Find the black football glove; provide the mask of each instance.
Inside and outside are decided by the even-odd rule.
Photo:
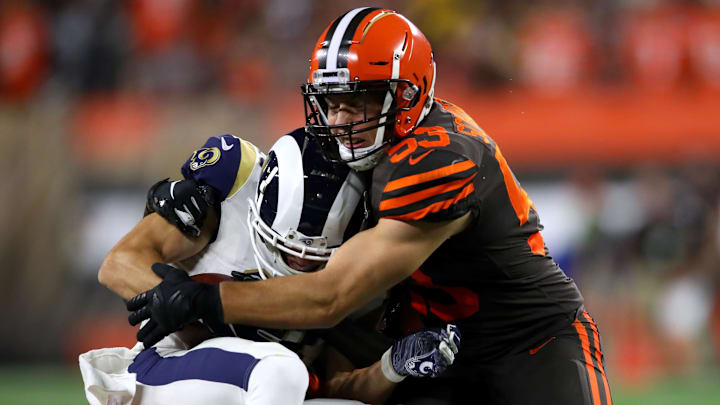
[[[180,231],[189,236],[195,237],[199,236],[210,206],[214,206],[215,199],[212,190],[209,186],[199,184],[194,180],[188,179],[169,182],[167,178],[152,186],[148,192],[145,215],[155,212],[177,227]]]
[[[164,280],[159,285],[130,299],[126,304],[127,310],[132,312],[128,319],[130,324],[134,326],[146,319],[150,320],[137,332],[137,340],[143,342],[145,348],[149,348],[166,336],[180,329],[189,323],[199,319],[209,320],[215,322],[223,323],[223,313],[218,284],[211,285],[193,281],[186,272],[169,265],[161,263],[152,264],[152,270]]]
[[[461,337],[459,330],[455,325],[449,324],[445,329],[437,328],[428,328],[407,336],[399,340],[382,356],[381,367],[384,374],[390,381],[399,382],[409,375],[415,377],[436,377],[443,373],[453,362],[459,349]]]

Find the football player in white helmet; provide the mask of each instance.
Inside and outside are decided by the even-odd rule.
[[[324,162],[315,143],[300,129],[280,138],[266,156],[250,143],[230,135],[210,138],[202,148],[195,151],[182,168],[184,180],[158,182],[149,192],[145,218],[110,251],[99,272],[100,282],[125,299],[152,287],[169,274],[212,283],[236,278],[247,281],[319,270],[343,241],[358,231],[365,216],[362,195],[364,187],[359,175],[344,167]],[[335,396],[373,402],[382,400],[405,375],[438,375],[453,359],[460,340],[455,328],[422,331],[395,343],[384,358],[369,367],[327,377],[322,385],[315,374],[309,374],[304,362],[313,361],[308,355],[302,359],[291,349],[300,349],[318,337],[304,332],[251,328],[234,325],[193,323],[147,349],[139,342],[133,349],[117,348],[94,350],[79,356],[88,401],[92,404],[202,403],[207,404],[300,404],[306,396]],[[323,398],[322,403],[352,403],[356,401]]]
[[[267,270],[270,274],[260,273],[261,277],[297,274],[315,270],[327,261],[334,250],[347,238],[358,231],[365,213],[360,203],[364,186],[360,176],[337,165],[327,165],[312,141],[302,133],[299,139],[291,136],[281,138],[273,147],[269,154],[259,181],[256,196],[249,202],[248,223],[252,233],[250,238],[255,255],[257,268]]]
[[[261,326],[305,328],[331,328],[374,298],[392,289],[398,298],[394,327],[400,338],[418,325],[440,327],[452,321],[463,333],[465,349],[450,371],[428,382],[410,378],[400,385],[390,400],[405,404],[466,404],[471,397],[477,402],[496,404],[612,404],[597,324],[585,309],[582,292],[553,259],[543,239],[540,216],[528,194],[515,177],[499,146],[466,111],[454,103],[435,97],[436,67],[431,45],[420,29],[404,16],[390,9],[359,7],[336,17],[319,36],[311,53],[307,81],[302,87],[306,110],[306,129],[319,143],[328,161],[341,162],[372,176],[368,206],[373,225],[342,244],[322,271],[249,283],[221,283],[217,290],[204,287],[195,281],[167,277],[158,286],[127,301],[133,323],[150,318],[137,337],[152,342],[197,317]],[[273,293],[278,298],[256,308],[256,300]]]

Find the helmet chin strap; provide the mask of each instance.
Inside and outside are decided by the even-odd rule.
[[[384,148],[378,148],[362,158],[354,161],[349,161],[345,163],[352,169],[356,171],[364,171],[369,170],[375,167],[379,162],[382,156],[382,152],[386,149]],[[348,150],[347,158],[351,158],[352,154],[348,149],[342,146],[340,152],[341,157],[345,158],[343,148]]]
[[[383,142],[385,129],[385,126],[380,126],[377,130],[373,145],[361,148],[356,148],[352,149],[347,147],[341,142],[338,139],[339,153],[342,160],[345,160],[348,166],[357,171],[363,171],[371,169],[378,163],[381,156],[380,153],[385,148],[380,148]],[[385,116],[380,119],[384,120]]]

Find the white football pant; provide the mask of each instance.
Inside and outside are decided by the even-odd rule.
[[[278,343],[249,341],[244,339],[227,337],[210,339],[189,350],[185,350],[182,341],[174,335],[170,335],[148,350],[143,350],[141,342],[132,348],[109,348],[90,351],[79,356],[79,361],[87,398],[91,405],[207,404],[254,405],[302,404],[308,384],[308,373],[305,366],[296,354]],[[322,399],[305,401],[307,405],[360,404],[356,401]]]

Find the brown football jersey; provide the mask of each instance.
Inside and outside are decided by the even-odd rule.
[[[470,212],[473,219],[468,228],[444,242],[402,285],[409,290],[411,308],[421,315],[426,325],[439,325],[451,321],[459,325],[463,334],[463,352],[488,359],[517,350],[522,350],[553,331],[571,323],[583,299],[573,280],[566,276],[550,256],[543,239],[538,215],[531,200],[515,178],[497,144],[460,108],[437,98],[432,110],[413,133],[393,145],[374,170],[370,199],[375,220],[383,218],[407,221],[440,221],[458,218]]]

